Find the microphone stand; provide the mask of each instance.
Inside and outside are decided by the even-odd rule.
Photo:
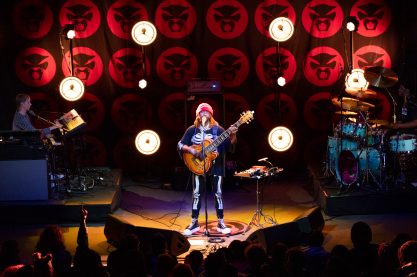
[[[206,169],[205,150],[205,136],[204,127],[202,124],[202,149],[203,167],[203,183],[204,187],[205,207],[205,236],[208,237],[210,236],[208,229],[208,223],[207,196],[207,174]]]

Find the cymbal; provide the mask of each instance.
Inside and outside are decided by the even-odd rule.
[[[372,119],[367,122],[374,124],[381,126],[388,127],[392,124],[389,121],[380,119]]]
[[[335,114],[339,114],[345,116],[356,116],[357,114],[357,113],[352,111],[348,111],[340,110],[341,111],[336,111]]]
[[[398,81],[398,75],[390,69],[379,66],[374,66],[376,67],[370,67],[365,69],[365,71],[364,75],[367,81],[372,85],[376,87],[385,88],[391,87],[397,83]]]
[[[332,98],[332,103],[336,106],[345,110],[357,112],[362,111],[366,111],[370,109],[375,107],[374,105],[357,99],[346,97],[342,97],[341,101],[337,98]]]
[[[349,94],[355,97],[360,98],[369,98],[377,95],[377,92],[376,92],[372,90],[366,89],[368,90],[356,89],[350,88],[346,88],[345,91]]]

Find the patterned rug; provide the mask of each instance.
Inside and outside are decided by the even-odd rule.
[[[215,221],[208,221],[207,225],[208,229],[209,236],[216,237],[225,237],[232,236],[243,233],[247,228],[248,226],[247,224],[239,221],[231,220],[225,220],[225,223],[227,227],[231,229],[231,233],[226,235],[221,233],[217,231],[217,220]],[[206,226],[205,225],[205,221],[200,221],[199,219],[200,228],[201,229],[192,236],[200,236],[205,235]]]

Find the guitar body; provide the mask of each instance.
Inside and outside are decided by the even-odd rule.
[[[217,158],[218,154],[217,152],[210,152],[206,153],[206,156],[204,160],[202,160],[196,157],[190,153],[188,152],[184,152],[183,155],[183,159],[185,164],[190,171],[197,175],[203,175],[204,173],[204,161],[205,163],[205,168],[206,172],[209,170],[212,165],[213,161]],[[202,150],[202,145],[192,145],[194,146],[190,146],[197,151],[199,154]],[[212,141],[208,139],[204,141],[204,147],[207,147],[211,142]]]

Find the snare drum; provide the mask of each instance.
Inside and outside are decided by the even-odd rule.
[[[395,135],[390,137],[390,143],[389,141],[390,149],[393,153],[408,153],[412,152],[416,150],[416,136],[411,134],[403,134],[401,135]]]
[[[344,136],[351,138],[359,139],[361,138],[365,138],[366,134],[366,129],[363,125],[359,123],[355,123],[350,121],[345,121],[344,124],[340,124],[339,129]]]

